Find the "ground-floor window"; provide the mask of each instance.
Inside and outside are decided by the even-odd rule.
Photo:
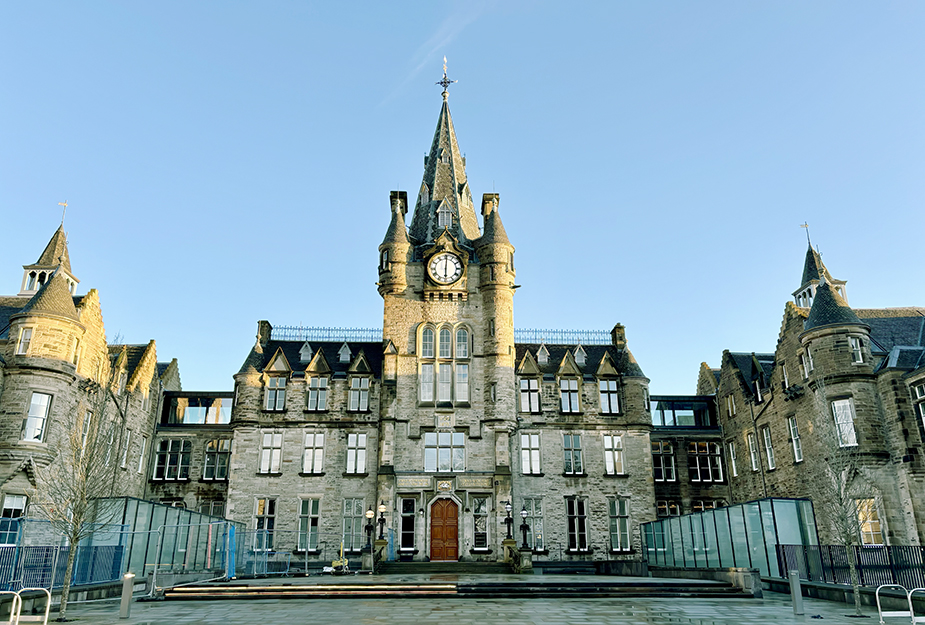
[[[680,516],[681,512],[681,506],[677,501],[671,500],[656,500],[657,517]]]
[[[488,546],[488,529],[489,499],[486,497],[473,497],[473,512],[474,536],[473,546],[477,549],[486,549]]]
[[[365,542],[364,534],[365,512],[363,499],[359,498],[346,498],[344,502],[343,533],[344,549],[350,551],[358,551],[364,546]]]
[[[23,516],[27,500],[26,495],[12,495],[8,494],[3,497],[2,512],[0,512],[0,545],[16,545],[19,534],[19,519]]]
[[[541,551],[545,549],[542,507],[542,499],[536,498],[524,499],[524,506],[527,511],[527,516],[525,520],[530,529],[528,532],[528,544],[533,550]]]
[[[857,506],[859,526],[862,544],[867,545],[884,545],[880,515],[874,499],[856,499]]]
[[[568,549],[573,550],[586,550],[588,546],[587,519],[587,500],[579,498],[567,498],[566,502],[568,541]]]
[[[320,499],[316,498],[307,498],[300,501],[299,529],[298,542],[298,550],[314,550],[318,549],[320,506]]]
[[[259,530],[255,533],[254,550],[273,550],[273,533],[275,528],[276,508],[276,498],[257,498],[256,502],[255,517],[255,530]]]
[[[609,500],[610,534],[611,550],[616,551],[627,551],[631,549],[629,530],[629,516],[628,499],[623,498]]]
[[[401,503],[400,548],[404,550],[413,550],[415,542],[416,520],[416,499],[410,498],[402,498]]]

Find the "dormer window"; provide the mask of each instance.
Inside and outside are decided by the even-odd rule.
[[[575,359],[576,363],[580,366],[584,366],[586,359],[586,353],[584,349],[579,345],[575,351]]]
[[[451,209],[445,203],[440,206],[437,212],[438,221],[437,225],[439,229],[448,228],[452,227],[452,217],[453,217]]]
[[[310,344],[307,341],[300,349],[299,354],[301,363],[307,363],[311,362],[313,354]]]
[[[441,159],[442,163],[447,164],[451,163],[450,162],[450,156],[448,151],[444,149],[441,153]]]
[[[351,352],[347,344],[345,342],[338,352],[339,362],[344,363],[349,363],[351,360]]]
[[[429,193],[429,189],[426,184],[423,184],[420,193],[420,204],[424,204],[429,203],[430,199]]]
[[[537,362],[540,364],[548,364],[549,356],[549,352],[545,344],[540,346],[537,352]]]

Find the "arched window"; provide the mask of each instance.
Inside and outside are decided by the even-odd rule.
[[[466,329],[461,328],[456,331],[456,358],[464,359],[469,357],[468,349],[469,335]]]
[[[37,274],[33,271],[34,272],[30,272],[28,282],[27,290],[35,290]]]
[[[446,328],[441,328],[439,335],[439,358],[452,358],[452,343],[450,330]]]
[[[426,328],[422,331],[421,344],[421,358],[434,358],[434,331],[430,328]]]

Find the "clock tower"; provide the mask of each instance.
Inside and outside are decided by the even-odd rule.
[[[511,433],[516,425],[513,314],[514,278],[513,249],[500,222],[498,194],[485,194],[482,204],[483,227],[479,224],[450,113],[444,73],[443,101],[410,223],[406,230],[407,194],[396,190],[391,193],[391,221],[380,249],[378,289],[384,300],[383,339],[384,351],[378,498],[394,503],[403,533],[414,552],[400,554],[418,560],[495,560],[501,558],[504,503],[511,500]]]

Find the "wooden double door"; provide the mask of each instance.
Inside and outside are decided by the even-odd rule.
[[[459,542],[458,533],[459,521],[458,506],[452,499],[439,499],[431,505],[430,561],[457,561],[459,554]]]

